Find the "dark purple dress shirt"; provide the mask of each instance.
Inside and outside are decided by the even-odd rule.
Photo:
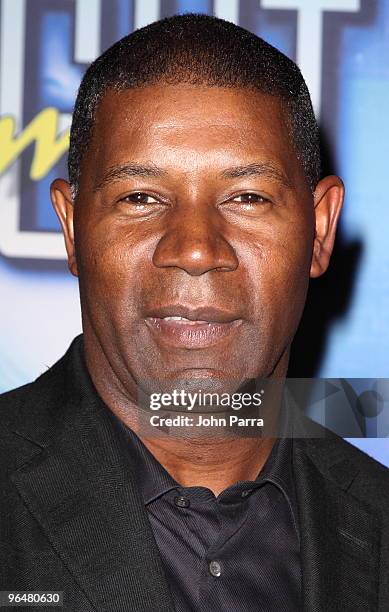
[[[163,564],[177,612],[301,612],[301,576],[297,509],[292,470],[292,438],[282,438],[277,440],[265,465],[255,481],[239,482],[221,492],[217,497],[206,487],[183,487],[173,479],[133,432],[111,413],[119,434],[125,436],[131,461],[135,466],[140,489]]]

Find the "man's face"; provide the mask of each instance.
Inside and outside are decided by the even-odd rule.
[[[71,250],[72,236],[67,239],[70,268],[79,277],[85,344],[101,350],[122,386],[133,393],[134,383],[153,387],[153,381],[224,379],[242,382],[256,376],[264,377],[286,371],[290,344],[300,319],[308,286],[315,235],[315,215],[314,200],[288,134],[285,115],[278,98],[244,90],[186,86],[157,86],[107,93],[98,109],[92,142],[83,161],[79,193],[74,206],[75,257]]]

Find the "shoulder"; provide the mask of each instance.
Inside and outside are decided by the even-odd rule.
[[[311,426],[315,434],[314,436],[297,441],[296,447],[305,453],[326,478],[336,483],[362,501],[389,510],[389,469],[385,466],[346,440],[340,437],[329,430],[315,423]]]
[[[32,444],[44,446],[45,436],[57,419],[72,386],[69,374],[69,366],[74,358],[74,353],[76,349],[75,341],[73,341],[66,353],[53,365],[43,373],[34,381],[7,392],[0,394],[0,442],[1,464],[0,469],[8,465],[10,467],[17,464],[23,457],[23,449]]]
[[[33,381],[24,385],[4,393],[0,395],[0,423],[11,421],[19,417],[21,409],[23,412],[23,416],[27,417],[35,404],[39,404],[41,409],[40,413],[44,412],[43,408],[48,401],[60,398],[66,388],[71,389],[72,385],[73,371],[80,368],[80,355],[82,351],[83,338],[82,333],[74,338],[66,351],[56,362]]]
[[[1,446],[4,449],[6,441],[13,432],[17,428],[21,421],[28,417],[28,413],[24,418],[23,413],[25,408],[26,400],[30,396],[34,383],[32,382],[7,392],[0,394],[0,438],[2,443]]]
[[[58,366],[61,360],[39,376],[36,380],[14,389],[6,392],[0,395],[0,431],[10,427],[14,427],[35,419],[40,414],[43,418],[44,412],[43,408],[47,401],[48,397],[59,390],[62,378],[58,375]]]

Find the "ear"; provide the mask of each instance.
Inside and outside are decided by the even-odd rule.
[[[314,193],[315,225],[315,235],[310,273],[310,278],[319,277],[327,270],[334,245],[337,225],[344,198],[344,187],[343,183],[339,177],[332,175],[326,177],[319,182]]]
[[[68,260],[68,266],[70,271],[74,276],[78,276],[78,272],[75,252],[74,237],[74,228],[73,219],[74,205],[71,193],[71,189],[69,183],[61,179],[55,179],[51,185],[50,191],[52,204],[59,219],[63,231]]]

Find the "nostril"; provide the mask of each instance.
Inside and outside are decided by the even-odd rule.
[[[200,275],[212,270],[232,271],[238,267],[238,260],[233,246],[216,230],[212,231],[209,225],[202,224],[193,226],[190,232],[178,227],[164,234],[158,242],[153,255],[153,262],[156,267],[177,267],[192,275]]]

